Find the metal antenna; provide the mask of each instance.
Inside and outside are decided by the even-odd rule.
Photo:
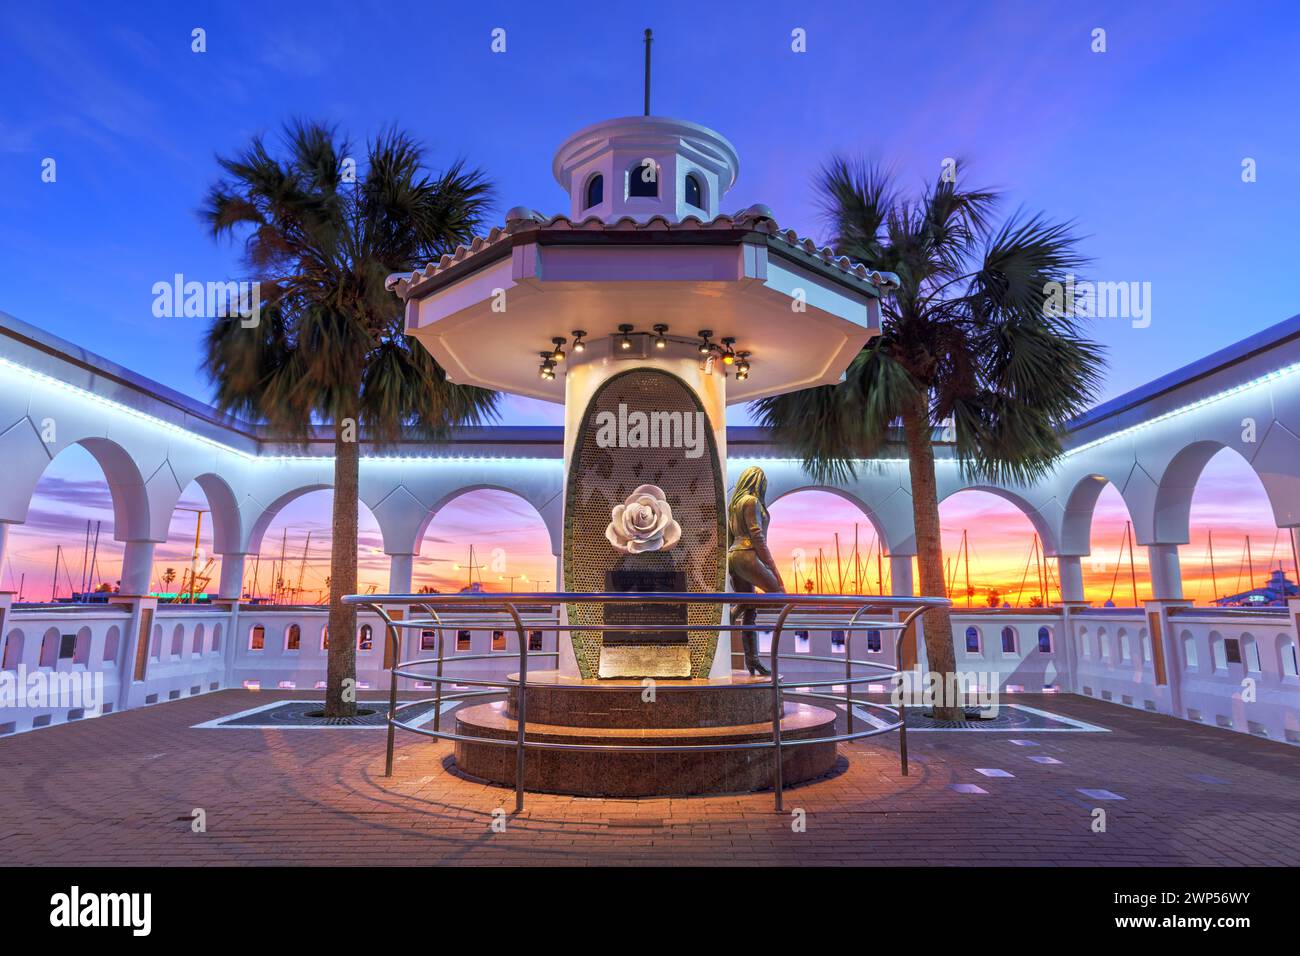
[[[650,116],[650,90],[651,68],[651,56],[652,30],[646,27],[644,36],[645,48],[644,105],[644,116]]]

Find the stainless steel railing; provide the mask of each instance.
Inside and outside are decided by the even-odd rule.
[[[394,595],[349,595],[343,602],[371,608],[384,620],[392,654],[385,775],[391,777],[396,729],[443,740],[515,747],[516,812],[523,810],[526,751],[530,749],[571,750],[606,752],[691,752],[772,749],[776,811],[783,810],[783,748],[849,741],[899,731],[901,772],[907,776],[906,716],[903,705],[894,706],[853,697],[853,687],[900,671],[903,638],[918,616],[930,608],[951,606],[948,599],[874,596],[661,592],[551,592]],[[560,606],[573,602],[616,603],[709,604],[756,609],[754,624],[653,623],[655,632],[717,631],[720,635],[743,630],[772,631],[770,655],[773,739],[735,744],[672,745],[577,744],[526,740],[529,657],[558,657],[560,634],[585,631],[640,632],[650,624],[574,624],[561,621]],[[456,628],[487,629],[506,622],[518,635],[519,672],[515,680],[449,676],[445,674],[444,630]],[[786,627],[845,631],[844,679],[781,681],[779,668],[781,634]],[[497,696],[517,687],[515,740],[448,733],[440,728],[443,703]],[[785,691],[793,690],[799,697],[828,700],[845,706],[846,733],[785,742],[780,731]],[[852,637],[856,630],[894,632],[895,665],[852,658]],[[437,657],[401,660],[401,629],[435,630]],[[894,722],[855,732],[853,706],[867,706],[897,718]],[[434,684],[435,697],[398,703],[399,678]],[[432,703],[434,710],[432,729],[399,720],[401,711]],[[555,632],[557,651],[528,651],[529,631]],[[452,661],[501,660],[498,654],[457,654]],[[838,657],[798,655],[799,660],[840,664]],[[844,685],[844,695],[814,691]],[[444,682],[468,689],[444,693]],[[854,676],[855,665],[877,673]],[[435,674],[416,672],[414,668],[435,666]],[[862,615],[884,613],[890,617],[870,620]],[[672,682],[664,682],[656,690],[672,692]]]

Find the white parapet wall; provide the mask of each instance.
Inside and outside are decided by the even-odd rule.
[[[1296,671],[1296,616],[1283,608],[1255,611],[1183,607],[1169,611],[1165,684],[1158,683],[1148,615],[1144,609],[1050,608],[1033,609],[954,609],[953,622],[957,669],[1011,699],[1018,693],[1070,693],[1292,744],[1300,745],[1300,677]],[[19,679],[93,690],[96,699],[33,707],[8,698],[0,706],[0,736],[231,688],[258,690],[292,689],[318,695],[325,679],[328,610],[320,607],[244,606],[161,605],[151,617],[144,681],[132,680],[135,662],[122,659],[130,651],[131,610],[120,606],[88,605],[31,606],[9,609],[4,625],[8,640],[1,678],[13,689]],[[813,661],[818,656],[841,661],[850,647],[853,659],[897,665],[891,632],[864,628],[851,633],[795,627],[782,633],[783,677],[838,677],[843,665]],[[444,628],[444,672],[450,676],[505,678],[519,669],[518,640],[513,629],[492,629],[452,623]],[[365,609],[358,611],[357,681],[360,690],[388,689],[392,656],[381,617]],[[400,660],[437,657],[435,629],[401,629]],[[553,655],[557,648],[556,631],[529,629],[530,651]],[[888,691],[890,684],[883,670],[879,681],[858,687],[859,693]],[[551,669],[555,656],[534,656],[529,668]],[[765,656],[771,648],[771,633],[761,632],[760,647]],[[402,679],[402,690],[420,690],[428,684]],[[923,639],[919,640],[919,668],[926,669]],[[539,613],[529,619],[536,624],[548,619]]]

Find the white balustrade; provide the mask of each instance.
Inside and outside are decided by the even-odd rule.
[[[1166,662],[1167,682],[1159,686],[1146,609],[1075,608],[1067,619],[1060,607],[1037,609],[954,609],[952,616],[957,671],[974,675],[983,688],[996,684],[1001,693],[1067,692],[1300,745],[1300,685],[1294,617],[1285,609],[1258,611],[1180,607],[1167,612],[1174,653]],[[317,694],[326,676],[328,608],[242,604],[236,611],[227,606],[161,605],[152,613],[144,681],[129,680],[123,694],[122,675],[135,676],[137,661],[124,659],[132,647],[132,610],[127,606],[71,605],[10,608],[4,623],[3,670],[45,675],[44,680],[97,679],[98,701],[88,708],[0,706],[0,735],[231,688],[288,689]],[[443,629],[445,674],[500,677],[517,670],[517,638],[513,629],[459,628],[452,622]],[[806,623],[789,626],[781,637],[785,676],[836,676],[842,668],[812,658],[841,658],[849,644],[843,632],[806,627]],[[379,616],[361,609],[358,615],[357,679],[360,690],[387,688],[386,634]],[[852,657],[896,666],[892,632],[862,627],[852,634]],[[436,657],[435,630],[401,629],[402,659]],[[529,631],[531,650],[555,651],[555,631]],[[500,653],[500,659],[457,665],[457,656]],[[760,652],[767,657],[772,632],[760,630]],[[926,669],[923,635],[917,634],[919,666]],[[541,658],[539,667],[554,667],[554,658]],[[884,676],[871,690],[888,690]]]

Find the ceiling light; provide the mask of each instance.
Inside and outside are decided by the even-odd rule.
[[[710,341],[712,334],[712,330],[704,329],[697,333],[701,340],[698,347],[698,351],[703,355],[708,355],[712,350],[714,346]]]
[[[653,326],[654,330],[657,334],[654,342],[655,348],[661,350],[665,348],[667,343],[664,334],[668,329],[667,324],[657,324]]]
[[[555,337],[551,340],[555,347],[551,354],[554,361],[558,362],[563,360],[565,356],[563,348],[566,340],[561,337]]]
[[[620,349],[625,350],[629,350],[632,344],[629,335],[633,330],[632,324],[622,324],[618,326],[619,330],[622,334],[619,344]]]
[[[581,353],[585,351],[585,343],[583,340],[586,334],[585,330],[575,330],[571,333],[573,337],[573,351],[576,353]]]

